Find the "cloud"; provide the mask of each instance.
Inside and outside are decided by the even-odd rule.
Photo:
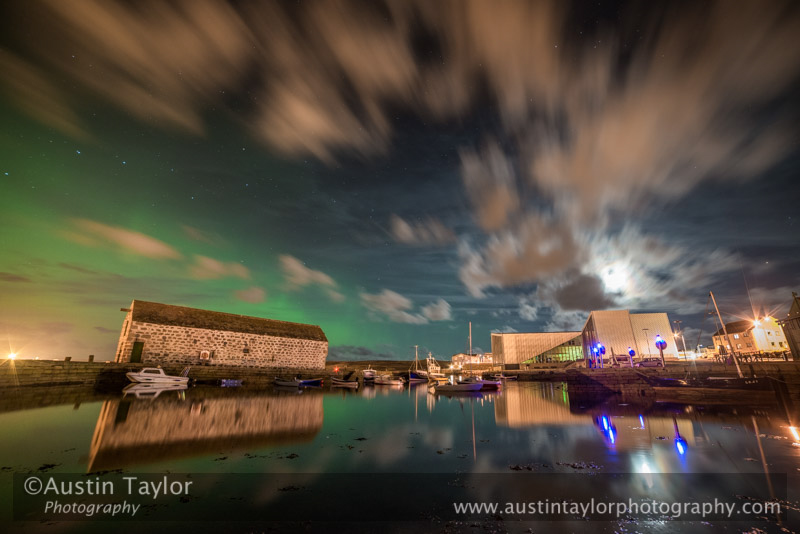
[[[392,215],[390,222],[391,226],[391,234],[396,241],[401,243],[415,245],[448,244],[456,241],[456,234],[437,219],[433,218],[429,218],[424,221],[415,223],[410,223],[396,215]]]
[[[28,283],[32,281],[29,278],[19,275],[11,273],[0,272],[0,281],[4,282],[21,283]]]
[[[450,304],[441,298],[434,302],[422,307],[420,311],[422,315],[431,321],[448,321],[452,320]]]
[[[190,277],[202,280],[213,279],[217,279],[229,277],[234,277],[246,280],[250,278],[250,272],[245,266],[237,262],[223,262],[209,257],[198,255],[194,255],[194,262],[189,269]]]
[[[431,321],[448,321],[452,319],[450,305],[442,298],[421,308],[419,313],[413,312],[413,304],[411,300],[389,289],[383,289],[380,293],[374,294],[364,293],[360,294],[362,305],[378,317],[384,317],[393,322],[412,324],[425,324]]]
[[[413,307],[411,300],[393,291],[384,288],[380,293],[376,294],[361,293],[360,297],[363,305],[369,310],[385,317],[394,322],[413,324],[424,324],[429,321],[425,316],[418,314],[408,313]]]
[[[558,274],[578,263],[582,260],[583,254],[569,228],[541,215],[532,213],[509,228],[491,235],[483,247],[475,250],[467,241],[462,241],[459,246],[459,254],[462,260],[462,266],[459,271],[459,277],[472,295],[481,298],[487,288],[512,286]]]
[[[505,226],[512,215],[519,210],[519,193],[516,186],[516,174],[512,164],[494,140],[490,140],[481,154],[468,150],[461,151],[461,173],[466,190],[472,201],[478,221],[483,229],[487,231],[499,230]]]
[[[105,334],[119,334],[119,330],[111,329],[105,327],[99,326],[94,326],[93,329],[98,332]]]
[[[279,260],[287,289],[291,291],[298,290],[304,287],[316,285],[323,287],[326,295],[334,302],[340,302],[344,301],[346,297],[336,289],[338,285],[332,277],[320,271],[311,269],[305,266],[304,262],[293,256],[289,255],[280,255]]]
[[[375,360],[393,360],[398,358],[393,352],[377,352],[362,346],[341,345],[329,347],[328,360],[335,361],[352,361]]]
[[[492,333],[515,333],[519,331],[508,325],[503,326],[503,327],[491,330]]]
[[[181,254],[174,248],[159,240],[142,233],[85,219],[73,219],[72,222],[79,232],[68,232],[64,234],[67,238],[71,238],[80,244],[94,246],[101,244],[111,244],[115,245],[124,251],[153,259],[176,259],[181,258]]]
[[[267,296],[266,291],[262,288],[255,286],[242,290],[235,291],[234,294],[235,298],[244,302],[253,303],[260,303],[265,301]]]
[[[543,300],[555,302],[563,310],[578,310],[585,311],[602,310],[614,306],[615,302],[613,298],[607,294],[602,281],[597,276],[590,274],[576,273],[568,273],[566,277],[558,282],[540,285],[537,295]]]

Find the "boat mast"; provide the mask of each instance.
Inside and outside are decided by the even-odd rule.
[[[733,346],[728,335],[726,326],[722,318],[717,305],[713,292],[710,291],[709,293],[717,314],[722,325],[722,329],[727,343],[730,348],[731,356],[736,366],[737,371],[740,378],[744,377],[733,349]]]

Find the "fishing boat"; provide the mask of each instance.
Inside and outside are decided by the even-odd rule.
[[[336,376],[331,377],[332,387],[358,388],[359,384],[358,380],[352,376],[356,373],[352,371],[340,378]]]
[[[375,385],[404,385],[406,380],[402,377],[395,377],[388,374],[384,374],[376,377],[374,381]]]
[[[439,383],[433,386],[435,392],[438,393],[463,392],[475,392],[480,391],[484,384],[477,382],[458,382],[456,383]]]
[[[427,371],[420,368],[418,357],[418,347],[419,346],[415,345],[415,356],[414,365],[409,370],[409,374],[408,379],[409,383],[422,383],[428,381],[428,375]]]
[[[426,360],[427,374],[429,379],[437,380],[440,379],[446,379],[446,375],[441,372],[441,367],[432,355],[430,351]]]
[[[188,385],[189,381],[188,374],[190,367],[185,367],[179,376],[167,375],[161,367],[156,368],[148,367],[136,372],[130,372],[126,373],[126,377],[131,381],[137,383],[177,384]]]
[[[371,381],[375,379],[377,375],[377,371],[373,369],[370,366],[365,369],[362,370],[362,375],[364,380],[367,381]]]
[[[283,387],[321,387],[323,383],[323,378],[306,379],[302,379],[295,377],[292,379],[284,379],[279,377],[275,377],[274,382],[275,385]]]

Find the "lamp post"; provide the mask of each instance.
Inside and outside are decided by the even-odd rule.
[[[597,348],[598,348],[598,352],[600,356],[600,367],[603,368],[603,356],[605,355],[606,351],[605,346],[600,343],[598,343]]]
[[[632,369],[634,366],[633,359],[636,353],[635,352],[631,347],[628,347],[628,352],[630,359],[630,363]]]
[[[659,335],[656,335],[655,342],[656,346],[660,352],[660,354],[662,365],[665,369],[665,360],[663,352],[667,345],[666,341]]]

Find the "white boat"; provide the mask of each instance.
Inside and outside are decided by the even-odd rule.
[[[462,382],[453,384],[445,383],[436,384],[434,387],[435,393],[456,392],[474,392],[479,391],[483,387],[483,383],[466,383]]]
[[[160,367],[156,368],[150,368],[148,367],[136,372],[130,372],[126,373],[127,378],[133,382],[140,383],[179,384],[188,385],[189,379],[188,375],[189,367],[184,368],[180,376],[167,375]]]
[[[292,379],[286,379],[275,377],[274,382],[275,385],[285,387],[317,387],[322,386],[323,380],[322,378],[308,379],[300,379],[296,377]]]
[[[147,398],[152,399],[158,397],[162,392],[179,391],[184,391],[188,388],[187,384],[175,383],[131,383],[123,389],[123,396],[133,395],[137,398]]]
[[[366,368],[366,369],[362,370],[362,375],[364,379],[364,380],[368,380],[370,381],[375,379],[377,375],[377,374],[376,370],[375,370],[370,367]]]
[[[480,377],[475,376],[471,376],[457,382],[459,384],[480,384],[482,390],[495,390],[500,388],[503,383],[499,380],[494,380],[484,379]]]
[[[387,374],[385,375],[381,375],[376,377],[374,383],[377,385],[405,385],[405,380],[401,377],[397,378]]]

